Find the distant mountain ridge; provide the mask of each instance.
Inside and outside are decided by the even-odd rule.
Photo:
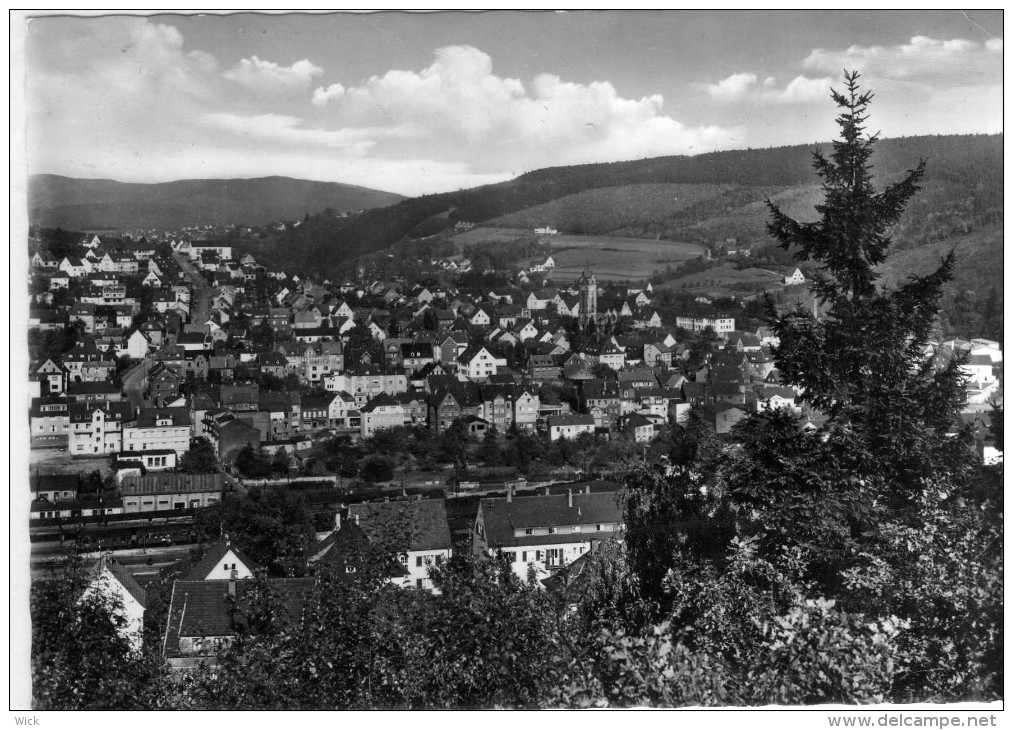
[[[702,154],[550,168],[533,171],[502,183],[402,200],[391,207],[372,209],[349,220],[312,215],[305,225],[265,242],[256,255],[284,260],[289,268],[337,272],[359,257],[381,251],[400,241],[425,237],[461,221],[496,225],[508,219],[513,226],[560,225],[563,232],[670,237],[685,241],[690,227],[697,230],[691,240],[703,241],[744,234],[765,236],[766,209],[762,201],[795,188],[813,188],[818,182],[812,167],[812,151],[818,147],[829,154],[830,143],[763,149],[735,150]],[[906,243],[918,243],[972,230],[1001,221],[1003,208],[1003,135],[926,136],[880,140],[873,158],[878,185],[899,178],[925,158],[928,162],[924,192],[904,222]],[[641,206],[620,189],[636,186],[698,186],[697,204],[685,210],[680,206]],[[611,221],[599,219],[624,199],[622,214]],[[586,228],[592,213],[598,220],[592,230],[579,230],[577,223]],[[612,196],[605,208],[592,191]],[[733,219],[749,208],[748,221]],[[689,195],[688,187],[679,195]]]
[[[195,179],[151,184],[127,183],[106,179],[83,179],[47,174],[30,175],[28,193],[30,221],[33,225],[68,229],[135,228],[175,229],[188,225],[227,225],[234,224],[261,225],[277,220],[293,220],[319,213],[329,208],[336,212],[355,211],[394,205],[405,198],[401,195],[348,184],[302,180],[278,176],[247,179]]]

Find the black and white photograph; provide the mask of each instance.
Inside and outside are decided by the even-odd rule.
[[[230,720],[221,711],[285,711],[314,726],[334,727],[330,711],[680,709],[679,716],[646,715],[651,724],[755,723],[781,728],[1001,727],[1004,696],[1004,493],[1003,10],[728,10],[11,12],[10,443],[10,711],[12,723],[57,728],[74,717],[103,728],[163,718],[211,727]]]

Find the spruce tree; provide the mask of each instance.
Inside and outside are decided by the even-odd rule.
[[[871,158],[878,134],[866,134],[867,109],[874,95],[860,90],[857,73],[845,73],[845,93],[831,92],[840,113],[837,119],[841,134],[828,157],[818,150],[813,153],[813,167],[822,180],[823,202],[815,208],[820,217],[814,222],[799,222],[789,217],[770,201],[769,233],[800,262],[811,262],[815,267],[811,289],[818,305],[813,311],[799,306],[785,313],[772,312],[771,325],[781,344],[773,352],[783,383],[802,389],[802,401],[829,417],[828,430],[843,429],[867,449],[869,469],[890,482],[894,496],[915,496],[928,478],[953,477],[966,463],[966,441],[947,437],[964,396],[959,356],[944,360],[928,355],[926,348],[936,320],[943,286],[951,279],[954,261],[952,251],[931,274],[912,276],[896,290],[881,287],[879,266],[885,262],[892,242],[891,230],[918,189],[926,167],[923,160],[901,180],[877,190],[873,182]]]

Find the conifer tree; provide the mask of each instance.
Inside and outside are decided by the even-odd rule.
[[[945,437],[965,396],[957,356],[945,361],[926,355],[944,284],[953,276],[953,252],[930,274],[910,277],[904,285],[892,290],[881,287],[879,266],[885,262],[892,241],[891,230],[918,189],[926,168],[924,160],[899,181],[877,190],[873,182],[871,158],[878,134],[866,134],[867,109],[874,95],[860,90],[857,73],[845,73],[845,93],[831,92],[840,113],[837,120],[841,133],[829,157],[816,150],[812,165],[822,180],[824,200],[816,209],[820,219],[809,223],[794,221],[768,200],[771,217],[767,231],[800,262],[813,262],[816,270],[811,286],[820,314],[798,307],[782,315],[772,311],[772,327],[780,342],[773,355],[784,384],[801,387],[803,401],[829,416],[829,429],[846,429],[868,449],[871,469],[893,484],[894,491],[915,495],[926,478],[952,476],[964,463],[965,441]]]

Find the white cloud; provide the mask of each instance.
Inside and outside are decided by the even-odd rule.
[[[832,79],[828,78],[813,79],[801,75],[793,79],[782,91],[778,92],[775,98],[777,102],[786,104],[821,102],[829,99]]]
[[[720,101],[734,101],[744,98],[757,83],[757,75],[752,73],[736,73],[715,84],[705,84],[704,87],[710,96]],[[764,85],[768,85],[772,78],[764,80]]]
[[[236,66],[222,74],[224,78],[255,92],[264,93],[295,92],[308,89],[314,77],[323,75],[323,69],[306,59],[300,60],[287,67],[276,63],[260,59],[255,55],[248,59],[242,59]]]
[[[314,105],[320,107],[326,106],[329,101],[333,99],[339,99],[345,94],[345,87],[339,83],[334,83],[327,87],[318,87],[314,92],[311,100]]]
[[[632,100],[622,97],[611,83],[603,81],[581,84],[566,81],[551,73],[538,74],[527,88],[520,80],[496,76],[490,55],[467,45],[437,49],[433,63],[420,71],[393,70],[332,95],[320,88],[314,95],[319,107],[326,105],[326,119],[380,130],[386,125],[408,125],[418,133],[412,144],[426,149],[428,154],[455,160],[473,159],[481,169],[518,171],[574,162],[606,161],[678,153],[732,146],[728,130],[711,127],[689,128],[663,113],[663,99],[659,94]]]
[[[715,84],[704,84],[700,86],[713,98],[720,103],[734,103],[747,102],[759,104],[805,104],[826,100],[829,96],[830,78],[813,79],[800,75],[791,80],[783,89],[778,89],[776,79],[771,75],[764,79],[761,86],[756,85],[759,77],[753,73],[736,73]]]
[[[939,40],[923,36],[914,36],[909,43],[891,46],[852,46],[845,50],[814,49],[803,61],[803,68],[837,74],[843,69],[855,70],[873,77],[900,80],[932,81],[938,83],[970,84],[980,82],[982,74],[1001,79],[1003,42],[996,38],[983,44],[962,39]]]

